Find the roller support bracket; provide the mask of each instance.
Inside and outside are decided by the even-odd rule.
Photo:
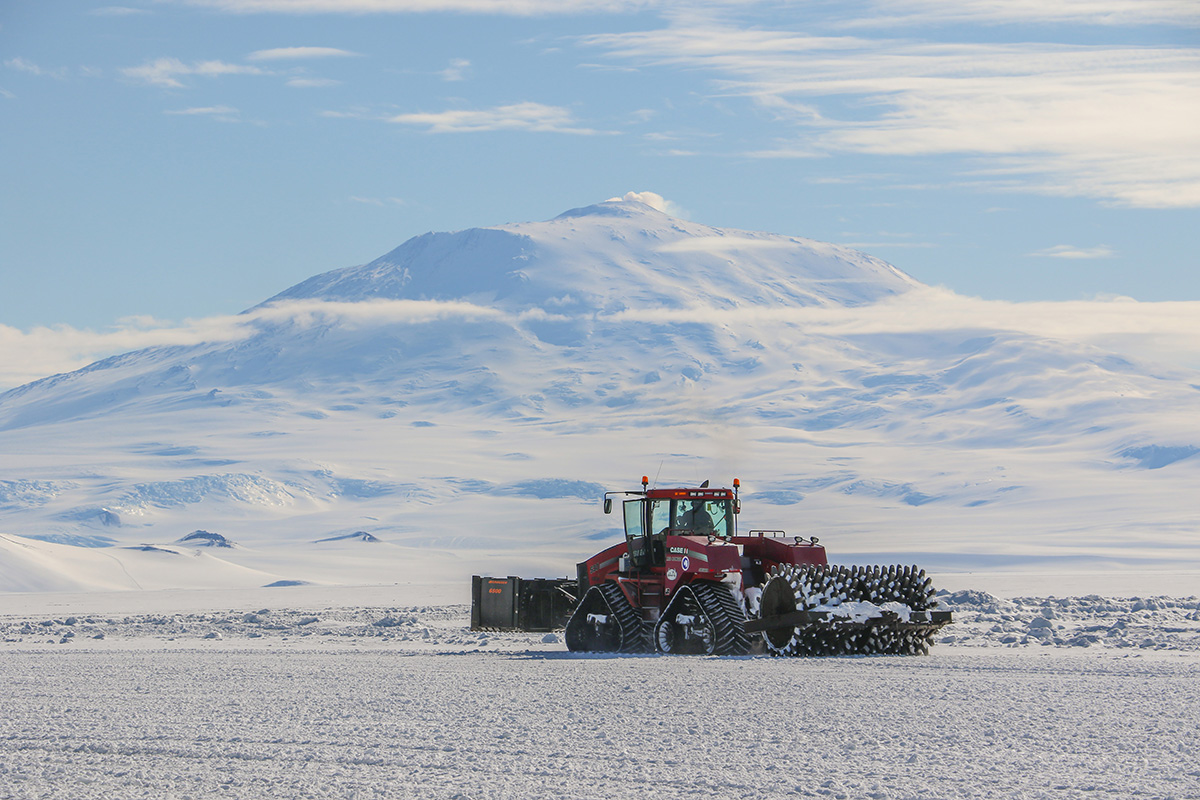
[[[764,618],[747,620],[744,626],[746,633],[752,633],[785,628],[792,628],[816,625],[835,627],[842,629],[865,629],[877,627],[884,627],[894,630],[918,629],[933,626],[940,627],[952,622],[952,611],[911,611],[909,622],[902,621],[898,615],[893,612],[885,611],[880,616],[858,621],[839,616],[831,611],[796,611]]]

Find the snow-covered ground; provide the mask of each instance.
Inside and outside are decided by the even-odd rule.
[[[231,596],[221,610],[199,607],[207,598],[194,593],[91,595],[96,614],[84,613],[87,597],[8,596],[0,607],[0,678],[7,692],[0,716],[0,798],[376,798],[643,798],[647,797],[984,798],[1200,798],[1200,770],[1194,733],[1200,728],[1200,601],[1196,597],[1000,599],[975,591],[941,596],[958,617],[929,656],[808,659],[583,656],[567,653],[558,635],[471,632],[462,605],[348,605],[352,592],[298,588]],[[378,588],[357,593],[366,601],[437,594],[436,590]]]
[[[0,639],[7,647],[54,649],[56,644],[99,649],[224,644],[271,646],[285,644],[326,647],[378,648],[441,652],[565,652],[559,634],[470,632],[468,605],[452,601],[462,587],[433,584],[424,586],[322,589],[286,588],[222,596],[211,592],[146,592],[109,595],[10,595],[0,599]],[[1200,597],[1021,597],[1005,599],[976,590],[942,591],[938,595],[939,607],[953,611],[955,623],[941,632],[938,644],[953,648],[1086,649],[1109,651],[1159,651],[1200,654]],[[348,604],[352,600],[416,599],[424,603]]]

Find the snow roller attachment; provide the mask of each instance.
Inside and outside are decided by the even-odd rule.
[[[782,565],[773,570],[761,593],[760,618],[746,623],[746,631],[761,631],[768,653],[784,656],[814,656],[856,654],[926,654],[938,629],[952,621],[949,611],[936,611],[935,591],[929,578],[917,567],[890,566],[880,567]]]

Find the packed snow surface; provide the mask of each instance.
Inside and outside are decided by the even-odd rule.
[[[0,677],[7,695],[0,717],[0,797],[77,799],[118,797],[497,798],[794,797],[829,798],[1199,798],[1200,788],[1195,732],[1200,726],[1200,600],[1189,598],[997,598],[978,591],[941,595],[959,619],[928,657],[856,657],[805,659],[579,655],[566,652],[559,635],[471,632],[466,607],[451,605],[292,605],[325,590],[298,588],[261,607],[266,589],[236,599],[227,610],[197,609],[195,596],[139,594],[143,606],[175,607],[166,613],[141,607],[127,595],[65,600],[13,596],[1,609]],[[84,613],[87,602],[110,613]]]

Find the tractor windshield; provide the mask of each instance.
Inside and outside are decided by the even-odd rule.
[[[727,500],[720,500],[716,501],[710,501],[704,504],[704,509],[712,523],[712,534],[722,538],[731,538],[734,534],[733,523],[734,517],[731,511],[731,502]]]
[[[693,499],[663,499],[650,501],[650,531],[680,535],[711,535],[727,539],[733,535],[733,516],[731,512],[731,501],[724,499],[711,500]]]

